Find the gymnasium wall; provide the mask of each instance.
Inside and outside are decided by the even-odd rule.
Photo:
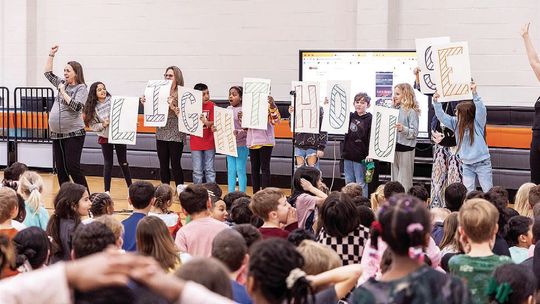
[[[519,31],[523,22],[540,20],[540,2],[536,0],[507,1],[501,0],[443,0],[439,1],[355,0],[326,1],[322,0],[269,1],[255,0],[184,0],[180,1],[118,0],[71,1],[63,0],[0,0],[0,86],[7,86],[12,90],[17,86],[49,85],[41,74],[50,45],[57,43],[62,46],[56,60],[55,72],[61,74],[63,66],[68,60],[79,60],[85,68],[85,78],[88,83],[98,80],[106,82],[113,94],[141,95],[147,79],[160,79],[167,65],[177,65],[182,68],[188,87],[200,81],[208,83],[213,99],[225,99],[229,86],[240,83],[243,76],[272,78],[272,94],[279,100],[288,100],[290,81],[298,78],[298,49],[414,49],[414,38],[447,35],[454,41],[467,40],[470,45],[473,76],[479,84],[479,89],[488,105],[507,106],[530,106],[540,93],[540,88],[527,62]],[[540,49],[540,21],[531,25],[531,34],[536,46]]]

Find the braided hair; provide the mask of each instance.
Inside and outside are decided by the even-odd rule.
[[[90,195],[89,199],[91,202],[90,212],[93,218],[103,215],[107,214],[111,215],[114,209],[114,204],[111,197],[106,193],[94,193]]]
[[[174,194],[174,190],[173,189],[170,185],[166,184],[162,184],[158,186],[157,185],[154,195],[155,198],[154,207],[161,210],[164,214],[170,213],[169,208],[171,207]]]
[[[300,253],[295,249],[294,245],[283,239],[275,238],[271,238],[256,243],[251,250],[251,254],[249,264],[249,275],[254,281],[254,288],[258,292],[270,303],[293,303],[298,304],[311,302],[315,302],[312,288],[304,273],[300,270],[304,265],[304,259]]]
[[[31,266],[32,269],[37,269],[46,264],[49,255],[50,243],[46,232],[38,227],[28,227],[18,232],[13,239],[13,243],[15,247],[16,255],[16,266],[17,268],[27,263]]]

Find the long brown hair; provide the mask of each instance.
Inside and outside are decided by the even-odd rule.
[[[67,64],[71,66],[73,69],[76,75],[77,84],[85,84],[84,75],[82,66],[79,62],[75,61],[69,61]]]
[[[96,115],[96,107],[99,101],[97,95],[97,87],[101,84],[106,90],[106,87],[104,83],[99,81],[98,82],[94,82],[90,87],[84,109],[84,123],[88,128],[90,124],[94,119]],[[107,89],[106,98],[111,96],[111,95]]]
[[[439,245],[439,248],[442,249],[448,246],[454,246],[457,250],[459,241],[457,235],[456,237],[458,226],[458,212],[453,212],[449,215],[448,215],[444,221],[443,226],[444,235]]]
[[[154,257],[165,271],[171,271],[178,267],[181,263],[179,255],[179,251],[174,242],[164,222],[160,218],[153,216],[145,216],[138,224],[136,230],[136,241],[137,251],[143,255]]]
[[[472,101],[465,101],[458,104],[456,108],[458,125],[457,127],[459,136],[458,151],[459,151],[462,143],[465,132],[467,130],[469,131],[470,143],[473,146],[475,131],[474,127],[476,107]]]
[[[173,72],[176,83],[176,85],[173,89],[174,93],[173,97],[172,104],[177,107],[178,105],[178,97],[177,86],[184,86],[184,81],[183,74],[181,70],[181,69],[176,66],[169,66],[168,68],[167,66],[165,73],[169,70],[172,70]]]

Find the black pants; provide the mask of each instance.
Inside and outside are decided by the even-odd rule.
[[[169,168],[169,162],[172,169],[173,176],[176,186],[184,183],[183,170],[181,164],[181,160],[183,149],[183,143],[181,142],[168,141],[156,140],[157,144],[157,150],[160,166],[160,178],[162,183],[169,184],[171,180],[171,176]]]
[[[540,184],[540,131],[533,131],[532,140],[530,150],[530,166],[531,178],[531,182],[535,184]]]
[[[253,189],[253,193],[255,193],[261,189],[270,186],[270,177],[271,179],[270,164],[271,156],[273,148],[272,146],[264,146],[258,149],[250,149],[249,154],[250,154],[251,172],[252,183]]]
[[[80,164],[81,156],[84,143],[85,135],[79,136],[61,139],[53,139],[53,157],[56,164],[58,181],[60,185],[70,181],[70,175],[73,182],[85,186],[88,190],[88,185],[84,174],[81,169]]]
[[[125,180],[128,187],[132,184],[132,181],[129,166],[127,160],[127,149],[126,145],[122,144],[113,144],[108,143],[104,144],[101,144],[101,148],[104,159],[103,175],[104,177],[104,191],[110,191],[111,187],[111,177],[113,165],[113,150],[116,150],[117,159],[123,174]]]

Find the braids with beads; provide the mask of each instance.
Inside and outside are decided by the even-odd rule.
[[[91,202],[90,212],[93,218],[103,215],[107,214],[111,214],[114,209],[114,204],[111,197],[106,193],[93,193],[89,198]]]

